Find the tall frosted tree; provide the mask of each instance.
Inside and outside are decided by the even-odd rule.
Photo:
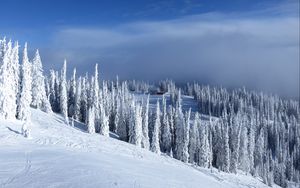
[[[80,117],[82,117],[80,112],[81,102],[81,95],[82,89],[81,82],[82,84],[82,79],[83,78],[79,77],[77,83],[75,97],[74,115],[74,119],[79,120],[83,119]]]
[[[39,51],[37,50],[34,57],[32,64],[32,99],[31,106],[42,110],[46,112],[51,112],[51,108],[50,103],[47,96],[46,95],[45,86],[45,82],[43,74],[42,62],[39,53]]]
[[[183,146],[182,161],[184,162],[188,162],[189,156],[188,147],[189,143],[189,139],[190,123],[190,119],[191,109],[185,113],[184,127],[183,142]]]
[[[88,100],[87,87],[87,83],[86,79],[88,78],[84,77],[82,78],[82,82],[81,87],[82,85],[80,100],[80,107],[81,121],[83,122],[87,122],[87,118],[86,115],[88,111]]]
[[[171,150],[171,133],[169,121],[167,112],[166,101],[165,96],[163,96],[162,107],[163,111],[162,112],[162,116],[161,127],[162,125],[161,132],[161,150],[166,153],[169,154]]]
[[[109,118],[105,111],[105,110],[102,103],[100,103],[100,115],[101,113],[100,120],[101,124],[99,133],[104,136],[108,137],[109,135]]]
[[[239,161],[239,165],[240,169],[247,173],[249,173],[250,169],[250,165],[248,149],[248,138],[247,131],[248,131],[246,126],[243,126],[241,131],[240,140],[240,148]]]
[[[140,147],[142,146],[142,108],[140,104],[136,104],[131,107],[134,108],[134,109],[132,113],[132,120],[134,121],[131,121],[129,126],[130,126],[129,138],[129,142],[136,145]]]
[[[70,82],[68,97],[68,115],[69,117],[73,117],[74,119],[75,113],[75,108],[76,98],[75,100],[76,96],[75,98],[76,92],[76,67],[75,69],[74,67],[73,72]]]
[[[96,125],[97,129],[99,129],[101,121],[103,122],[101,126],[104,126],[103,123],[105,124],[106,124],[106,122],[104,123],[103,120],[104,122],[103,118],[102,120],[100,118],[108,116],[104,109],[105,108],[103,103],[102,101],[102,105],[101,103],[103,109],[101,111],[100,107],[99,90],[99,83],[98,68],[98,64],[96,64],[95,67],[94,79],[93,84],[91,96],[93,101],[92,100],[92,104],[93,106],[95,111],[95,115]],[[103,112],[105,114],[99,114]],[[105,127],[104,129],[100,128],[103,130],[107,128]],[[105,132],[105,134],[109,134],[107,133]]]
[[[191,127],[189,137],[190,135],[189,144],[189,162],[192,163],[198,163],[199,157],[198,153],[199,147],[199,131],[198,133],[199,125],[199,115],[197,111],[195,114],[195,118],[192,126]]]
[[[231,158],[230,167],[230,171],[234,173],[237,173],[238,162],[239,158],[240,140],[240,136],[242,123],[240,114],[234,118],[233,119],[231,122],[231,135],[230,139],[232,147],[231,150]]]
[[[221,156],[218,157],[224,158],[222,160],[221,166],[221,169],[226,172],[229,172],[230,168],[230,155],[229,138],[229,129],[227,119],[228,118],[224,117],[226,118],[221,120],[222,126],[222,145]]]
[[[58,88],[59,90],[58,84],[59,86],[57,79],[58,79],[55,71],[54,70],[50,70],[50,78],[48,79],[49,81],[49,101],[51,105],[51,107],[54,112],[58,112],[59,110],[59,103],[58,98],[59,100],[58,92],[59,94]]]
[[[67,62],[65,59],[63,66],[63,67],[61,71],[61,75],[60,92],[60,108],[61,114],[62,114],[64,118],[66,123],[68,124],[69,123],[68,116],[68,106],[67,89],[66,73],[67,67]]]
[[[150,148],[149,137],[148,132],[149,134],[149,127],[148,129],[149,121],[149,94],[146,101],[146,104],[143,111],[142,133],[143,133],[142,140],[142,147],[146,149],[149,149]]]
[[[19,61],[19,46],[18,42],[15,42],[15,44],[12,50],[11,59],[11,65],[10,69],[12,72],[12,80],[11,84],[12,92],[11,90],[12,95],[11,97],[13,102],[11,106],[11,112],[14,113],[13,120],[16,116],[17,104],[18,99],[19,87],[20,72]]]
[[[23,55],[22,65],[21,72],[20,96],[18,106],[18,119],[25,121],[30,121],[31,115],[30,106],[32,99],[31,89],[32,89],[31,85],[32,81],[31,72],[31,64],[29,61],[27,53],[27,44],[25,44]]]
[[[88,133],[95,133],[95,115],[94,108],[92,107],[90,107],[88,111],[87,118],[88,116],[87,120],[88,118],[87,125],[87,129]]]
[[[208,167],[209,165],[209,149],[209,144],[207,126],[201,125],[199,131],[200,142],[199,149],[199,160],[198,164],[203,167]]]
[[[1,67],[0,68],[0,117],[4,119],[15,119],[16,109],[16,89],[15,84],[16,86],[14,75],[14,71],[13,52],[12,43],[13,42],[9,41],[6,46],[5,49]]]
[[[160,125],[161,127],[160,116],[160,108],[159,101],[157,101],[156,108],[155,118],[154,122],[154,126],[152,136],[151,151],[156,153],[160,153],[159,135]]]
[[[183,154],[184,156],[184,151],[185,143],[184,138],[185,140],[184,132],[185,134],[185,120],[184,115],[182,111],[181,103],[181,101],[180,97],[177,101],[175,112],[175,151],[174,156],[179,160],[183,161],[184,159]],[[180,90],[179,92],[179,97],[180,95]]]

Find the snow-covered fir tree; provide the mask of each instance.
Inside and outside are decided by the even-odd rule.
[[[67,68],[67,62],[65,59],[62,70],[61,69],[61,74],[60,91],[60,110],[64,118],[66,123],[68,124],[69,123],[68,116],[68,105],[67,88],[66,74]]]
[[[152,135],[151,150],[151,151],[156,153],[160,153],[159,135],[160,133],[159,134],[161,124],[160,115],[160,108],[159,101],[157,101],[156,108],[155,119],[154,123],[154,127]]]
[[[195,116],[194,121],[191,127],[189,137],[190,135],[189,144],[189,162],[192,163],[198,163],[200,157],[198,152],[199,152],[200,143],[199,136],[199,122],[200,122],[199,118],[199,114],[196,112]]]
[[[29,61],[27,51],[27,44],[25,44],[23,53],[23,57],[21,71],[20,93],[17,114],[18,119],[30,122],[31,116],[30,106],[32,99],[32,95],[31,91],[32,87],[31,86],[32,82],[31,71],[32,66],[30,62]]]
[[[45,80],[44,80],[42,64],[41,58],[39,54],[39,51],[37,50],[34,57],[32,64],[32,72],[31,70],[32,78],[32,99],[31,106],[42,110],[46,112],[51,112],[52,110],[50,104],[50,103],[46,94]]]
[[[87,118],[88,116],[87,129],[88,133],[95,133],[95,114],[94,107],[90,107],[88,111]]]
[[[3,55],[0,70],[0,118],[5,119],[15,119],[17,105],[16,104],[17,91],[18,83],[15,76],[18,71],[18,66],[14,65],[19,62],[17,62],[17,58],[15,56],[17,55],[17,51],[18,45],[13,48],[11,40],[6,44],[1,44],[5,46],[1,48],[3,49],[2,54]]]
[[[140,147],[142,146],[142,110],[142,106],[139,104],[137,104],[133,103],[132,108],[132,113],[131,118],[132,120],[129,125],[130,126],[129,137],[129,142],[136,145]]]
[[[75,99],[76,93],[76,67],[75,69],[74,67],[73,72],[70,82],[69,86],[68,99],[68,116],[70,117],[74,117],[75,115],[75,107],[76,103]]]
[[[109,118],[107,114],[106,116],[106,113],[102,103],[100,103],[100,115],[101,113],[100,120],[100,129],[99,133],[104,136],[107,136],[108,138],[109,134]]]
[[[150,148],[149,135],[149,126],[148,128],[149,124],[149,94],[147,97],[146,103],[143,109],[142,116],[143,117],[142,124],[142,147],[146,149],[149,149]]]
[[[163,96],[162,105],[162,113],[161,130],[161,150],[165,153],[169,154],[171,150],[171,132],[169,122],[167,111],[166,100],[165,96]]]

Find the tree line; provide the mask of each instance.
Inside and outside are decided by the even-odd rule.
[[[241,171],[248,174],[261,177],[266,184],[271,185],[275,183],[284,187],[290,182],[300,182],[300,148],[299,101],[285,100],[275,95],[269,95],[252,91],[248,91],[244,88],[228,91],[224,88],[204,86],[195,83],[177,87],[172,80],[161,81],[155,86],[139,81],[100,81],[97,63],[93,75],[77,76],[75,68],[71,77],[67,80],[67,63],[65,59],[61,71],[50,70],[49,76],[44,76],[41,58],[38,49],[31,61],[28,57],[27,44],[24,45],[21,63],[19,63],[19,46],[18,42],[7,41],[4,37],[0,42],[0,119],[18,119],[24,122],[22,129],[24,136],[30,136],[30,108],[37,108],[49,113],[61,113],[66,123],[72,125],[75,120],[85,123],[87,132],[109,136],[110,132],[118,134],[120,140],[128,142],[156,153],[164,153],[176,159],[199,166],[209,168],[216,168],[227,173],[237,173]],[[195,112],[183,108],[182,99],[184,95],[193,96],[198,106]],[[164,94],[161,101],[157,101],[155,108],[150,108],[149,99],[152,88]],[[148,93],[141,99],[136,96],[137,92]]]

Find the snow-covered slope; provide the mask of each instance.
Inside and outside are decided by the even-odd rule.
[[[32,110],[31,139],[24,138],[20,133],[21,127],[21,122],[17,121],[0,121],[0,187],[106,187],[131,187],[135,188],[150,187],[148,188],[159,187],[169,188],[178,187],[190,187],[194,188],[201,187],[219,188],[244,187],[268,187],[259,180],[249,176],[229,174],[219,172],[215,169],[211,172],[210,170],[192,166],[163,155],[158,155],[135,146],[118,140],[113,138],[108,138],[95,134],[91,135],[85,132],[85,125],[76,122],[74,127],[66,125],[60,115],[54,114],[47,114],[37,110]]]

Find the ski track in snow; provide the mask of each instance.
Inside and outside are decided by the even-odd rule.
[[[23,176],[29,175],[28,174],[31,168],[31,162],[30,157],[28,153],[25,153],[25,163],[23,169],[21,170],[16,174],[11,177],[8,178],[5,182],[1,184],[1,187],[5,187],[10,184],[14,181]]]
[[[115,139],[103,137],[98,134],[91,135],[77,127],[85,127],[81,124],[75,121],[75,128],[65,124],[61,116],[57,114],[46,114],[38,110],[32,110],[32,118],[31,133],[32,139],[27,139],[17,132],[21,129],[22,122],[16,121],[0,121],[0,187],[106,187],[120,188],[127,187],[145,188],[160,187],[180,188],[183,187],[192,188],[197,187],[224,188],[247,187],[251,188],[256,187],[268,187],[259,180],[250,176],[229,174],[219,172],[215,169],[212,170],[198,167],[190,164],[186,164],[169,157],[165,154],[158,155],[135,146]]]

